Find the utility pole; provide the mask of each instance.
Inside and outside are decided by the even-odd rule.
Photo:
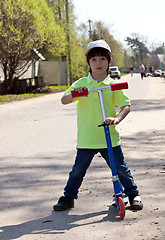
[[[89,38],[92,39],[92,27],[91,24],[92,26],[92,21],[90,20],[88,20],[89,24]]]
[[[70,37],[69,22],[69,12],[68,14],[69,10],[68,12],[69,8],[69,5],[68,0],[65,0],[66,11],[66,15],[67,29],[67,34],[68,50],[68,56],[69,72],[69,82],[71,86],[72,82],[73,79],[72,78],[72,74],[71,59],[70,44]]]
[[[101,39],[104,39],[105,41],[105,32],[103,31],[101,31],[100,35],[101,33]]]
[[[58,0],[58,7],[59,17],[60,22],[61,20],[61,14],[60,1]]]

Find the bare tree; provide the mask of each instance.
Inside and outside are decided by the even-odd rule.
[[[134,35],[133,33],[131,37],[128,37],[124,40],[128,43],[126,44],[129,45],[133,51],[135,55],[135,56],[139,56],[140,57],[140,61],[143,62],[144,58],[149,51],[146,45],[146,41],[143,36],[139,36],[141,35],[135,33]]]

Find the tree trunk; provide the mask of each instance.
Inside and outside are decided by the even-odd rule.
[[[5,94],[7,94],[12,93],[13,89],[11,88],[13,88],[13,84],[14,72],[11,67],[9,72],[8,69],[8,62],[5,62],[3,65],[4,80],[4,84]]]

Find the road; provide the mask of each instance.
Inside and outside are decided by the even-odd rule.
[[[132,78],[128,76],[122,78],[122,81],[128,81],[129,87],[127,91],[132,103],[132,111],[123,122],[118,126],[121,133],[125,158],[139,188],[144,204],[144,210],[137,212],[132,212],[127,208],[125,220],[120,220],[115,208],[110,207],[113,191],[110,172],[100,155],[96,155],[83,183],[75,208],[69,211],[61,212],[53,212],[52,207],[61,195],[75,157],[76,135],[76,103],[65,106],[60,103],[60,99],[63,93],[58,93],[24,101],[0,105],[0,162],[1,166],[0,177],[0,190],[1,200],[0,209],[1,213],[0,228],[0,239],[6,240],[15,239],[25,240],[46,239],[72,240],[74,238],[96,240],[110,239],[141,240],[165,240],[164,222],[165,218],[164,190],[165,172],[165,101],[165,79],[148,77],[141,81],[140,75],[136,74]]]

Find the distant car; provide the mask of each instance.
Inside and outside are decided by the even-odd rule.
[[[160,70],[155,70],[153,75],[156,77],[160,77],[162,73],[162,71]]]
[[[116,78],[120,79],[120,72],[118,68],[118,66],[113,66],[109,67],[109,69],[111,78]]]

